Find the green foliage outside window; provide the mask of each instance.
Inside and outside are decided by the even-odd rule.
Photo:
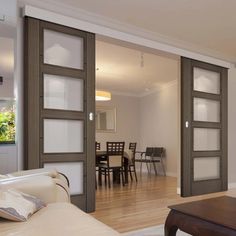
[[[0,108],[0,143],[11,143],[15,142],[15,108],[14,104],[11,103],[9,106],[9,104],[5,107]]]

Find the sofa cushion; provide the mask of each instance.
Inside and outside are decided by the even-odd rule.
[[[23,193],[13,189],[8,189],[10,190],[0,191],[0,217],[14,221],[25,221],[34,213],[45,206],[45,204],[39,199],[33,196],[26,194]]]
[[[69,203],[52,203],[47,206],[36,213],[26,222],[19,223],[0,221],[0,235],[3,236],[11,235],[24,236],[50,236],[54,235],[59,236],[79,236],[116,236],[120,235],[120,234],[104,224],[100,222],[91,216],[78,209],[77,207]]]
[[[34,176],[30,177],[26,176],[21,176],[17,177],[13,177],[5,179],[1,179],[0,182],[0,188],[1,190],[14,189],[36,197],[40,199],[47,204],[50,203],[55,202],[57,198],[57,186],[52,178],[48,176]],[[65,194],[65,190],[63,193]]]

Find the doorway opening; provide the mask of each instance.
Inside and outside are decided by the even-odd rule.
[[[102,38],[98,37],[96,41],[96,91],[105,91],[111,95],[111,99],[107,101],[96,101],[96,140],[100,145],[100,150],[106,151],[106,142],[125,142],[125,151],[129,149],[129,143],[137,143],[135,157],[135,161],[137,180],[132,172],[133,180],[128,172],[128,182],[123,187],[121,182],[116,183],[112,182],[110,189],[103,175],[100,183],[98,177],[99,172],[97,170],[96,211],[93,215],[99,219],[104,220],[101,214],[107,214],[107,220],[111,219],[112,212],[118,217],[115,212],[119,209],[127,210],[131,221],[133,215],[140,215],[142,209],[141,205],[148,210],[144,202],[148,203],[152,199],[157,199],[157,195],[164,199],[168,199],[168,195],[177,195],[180,179],[180,167],[179,163],[180,157],[180,57],[175,56],[152,49],[108,38]],[[164,167],[159,163],[147,163],[139,161],[141,158],[145,159],[145,152],[147,147],[164,147],[164,152],[163,159]],[[121,216],[124,217],[124,211]],[[118,200],[116,196],[120,196]],[[128,229],[131,230],[132,226]]]

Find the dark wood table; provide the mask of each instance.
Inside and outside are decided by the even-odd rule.
[[[166,220],[165,225],[165,236],[175,236],[178,229],[179,229],[191,235],[198,236],[236,236],[236,198],[231,197],[227,196],[222,196],[224,197],[219,197],[198,201],[176,205],[169,207],[171,210]]]

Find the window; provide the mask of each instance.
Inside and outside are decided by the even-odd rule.
[[[0,143],[6,144],[11,143],[15,143],[15,129],[16,131],[15,124],[15,101],[9,100],[0,100]]]

